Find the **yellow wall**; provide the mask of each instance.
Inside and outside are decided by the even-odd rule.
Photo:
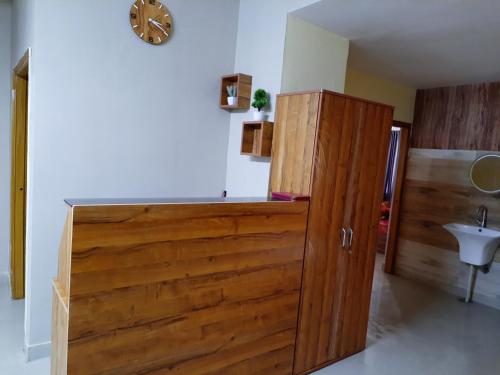
[[[291,92],[321,89],[326,89],[342,93],[344,90],[349,47],[349,41],[329,31],[289,15],[288,17],[283,62],[283,66],[281,92]]]
[[[395,106],[394,119],[400,121],[412,123],[413,121],[415,100],[416,94],[416,89],[398,84],[348,67],[346,77],[345,90],[345,94],[379,102]]]

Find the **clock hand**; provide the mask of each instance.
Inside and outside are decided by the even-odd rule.
[[[151,18],[147,21],[152,24],[161,30],[164,34],[168,36],[168,34],[164,28],[163,28],[161,24],[153,19],[152,20]]]

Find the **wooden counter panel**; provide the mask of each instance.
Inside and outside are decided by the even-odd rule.
[[[287,236],[282,236],[281,233],[267,233],[223,236],[212,240],[218,242],[216,247],[213,242],[207,242],[204,238],[174,241],[164,241],[135,246],[117,246],[97,247],[79,251],[73,254],[74,261],[72,267],[73,277],[78,277],[79,274],[100,271],[152,265],[168,262],[191,262],[209,259],[215,256],[235,256],[234,246],[236,241],[238,245],[237,253],[241,256],[248,253],[269,250],[269,241],[273,241],[273,249],[295,248],[296,243],[303,237],[302,230],[288,231]]]
[[[112,291],[99,294],[97,298],[89,299],[88,295],[73,297],[71,302],[72,310],[71,318],[72,322],[70,340],[99,334],[105,331],[109,331],[143,324],[161,319],[171,318],[197,310],[243,302],[277,294],[294,292],[300,289],[301,282],[300,275],[302,271],[302,259],[281,265],[266,266],[216,274],[211,274],[193,278],[185,278],[169,282],[154,283],[118,289]],[[133,310],[118,311],[123,307],[123,301],[130,301],[134,303],[139,300],[143,302],[133,305]],[[280,279],[279,284],[273,279]],[[97,314],[100,319],[93,319]]]
[[[143,206],[74,207],[73,226],[68,364],[68,374],[162,374],[172,372],[180,374],[226,374],[291,373],[297,320],[308,206],[308,202],[267,202],[263,203],[240,203]]]
[[[71,261],[72,235],[73,219],[72,214],[72,210],[69,210],[64,227],[59,249],[58,266],[57,284],[59,293],[63,299],[65,306],[68,306],[69,301],[68,299],[69,295],[70,283]]]
[[[273,226],[271,233],[303,229],[300,222],[295,219],[304,209],[299,206],[288,205],[284,202],[268,202],[264,204],[260,203],[231,204],[140,206],[122,206],[94,207],[75,207],[74,214],[73,253],[86,252],[92,249],[113,246],[138,246],[168,241],[177,241],[193,239],[208,239],[249,234],[270,233],[264,227]]]
[[[53,325],[51,341],[53,346],[56,350],[52,350],[51,361],[51,375],[65,375],[67,366],[68,338],[68,310],[65,304],[65,298],[61,294],[61,289],[57,282],[53,282],[52,287],[52,325]]]

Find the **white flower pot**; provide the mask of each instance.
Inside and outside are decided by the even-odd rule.
[[[265,112],[261,111],[254,111],[253,117],[255,121],[265,121],[267,118],[267,114]]]
[[[237,97],[228,97],[227,99],[228,105],[232,106],[236,105],[237,101]]]

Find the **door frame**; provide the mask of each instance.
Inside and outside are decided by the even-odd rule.
[[[10,244],[11,272],[10,276],[12,299],[23,299],[25,295],[26,233],[27,164],[28,146],[28,110],[30,55],[30,50],[28,49],[13,69],[12,76],[12,112],[11,145],[11,199],[10,222]]]
[[[400,140],[397,165],[396,177],[393,194],[391,202],[389,225],[385,251],[385,259],[384,272],[390,274],[394,274],[395,270],[395,264],[399,231],[401,204],[404,183],[406,176],[408,153],[409,153],[410,143],[412,124],[399,121],[393,121],[393,126],[400,128]]]

